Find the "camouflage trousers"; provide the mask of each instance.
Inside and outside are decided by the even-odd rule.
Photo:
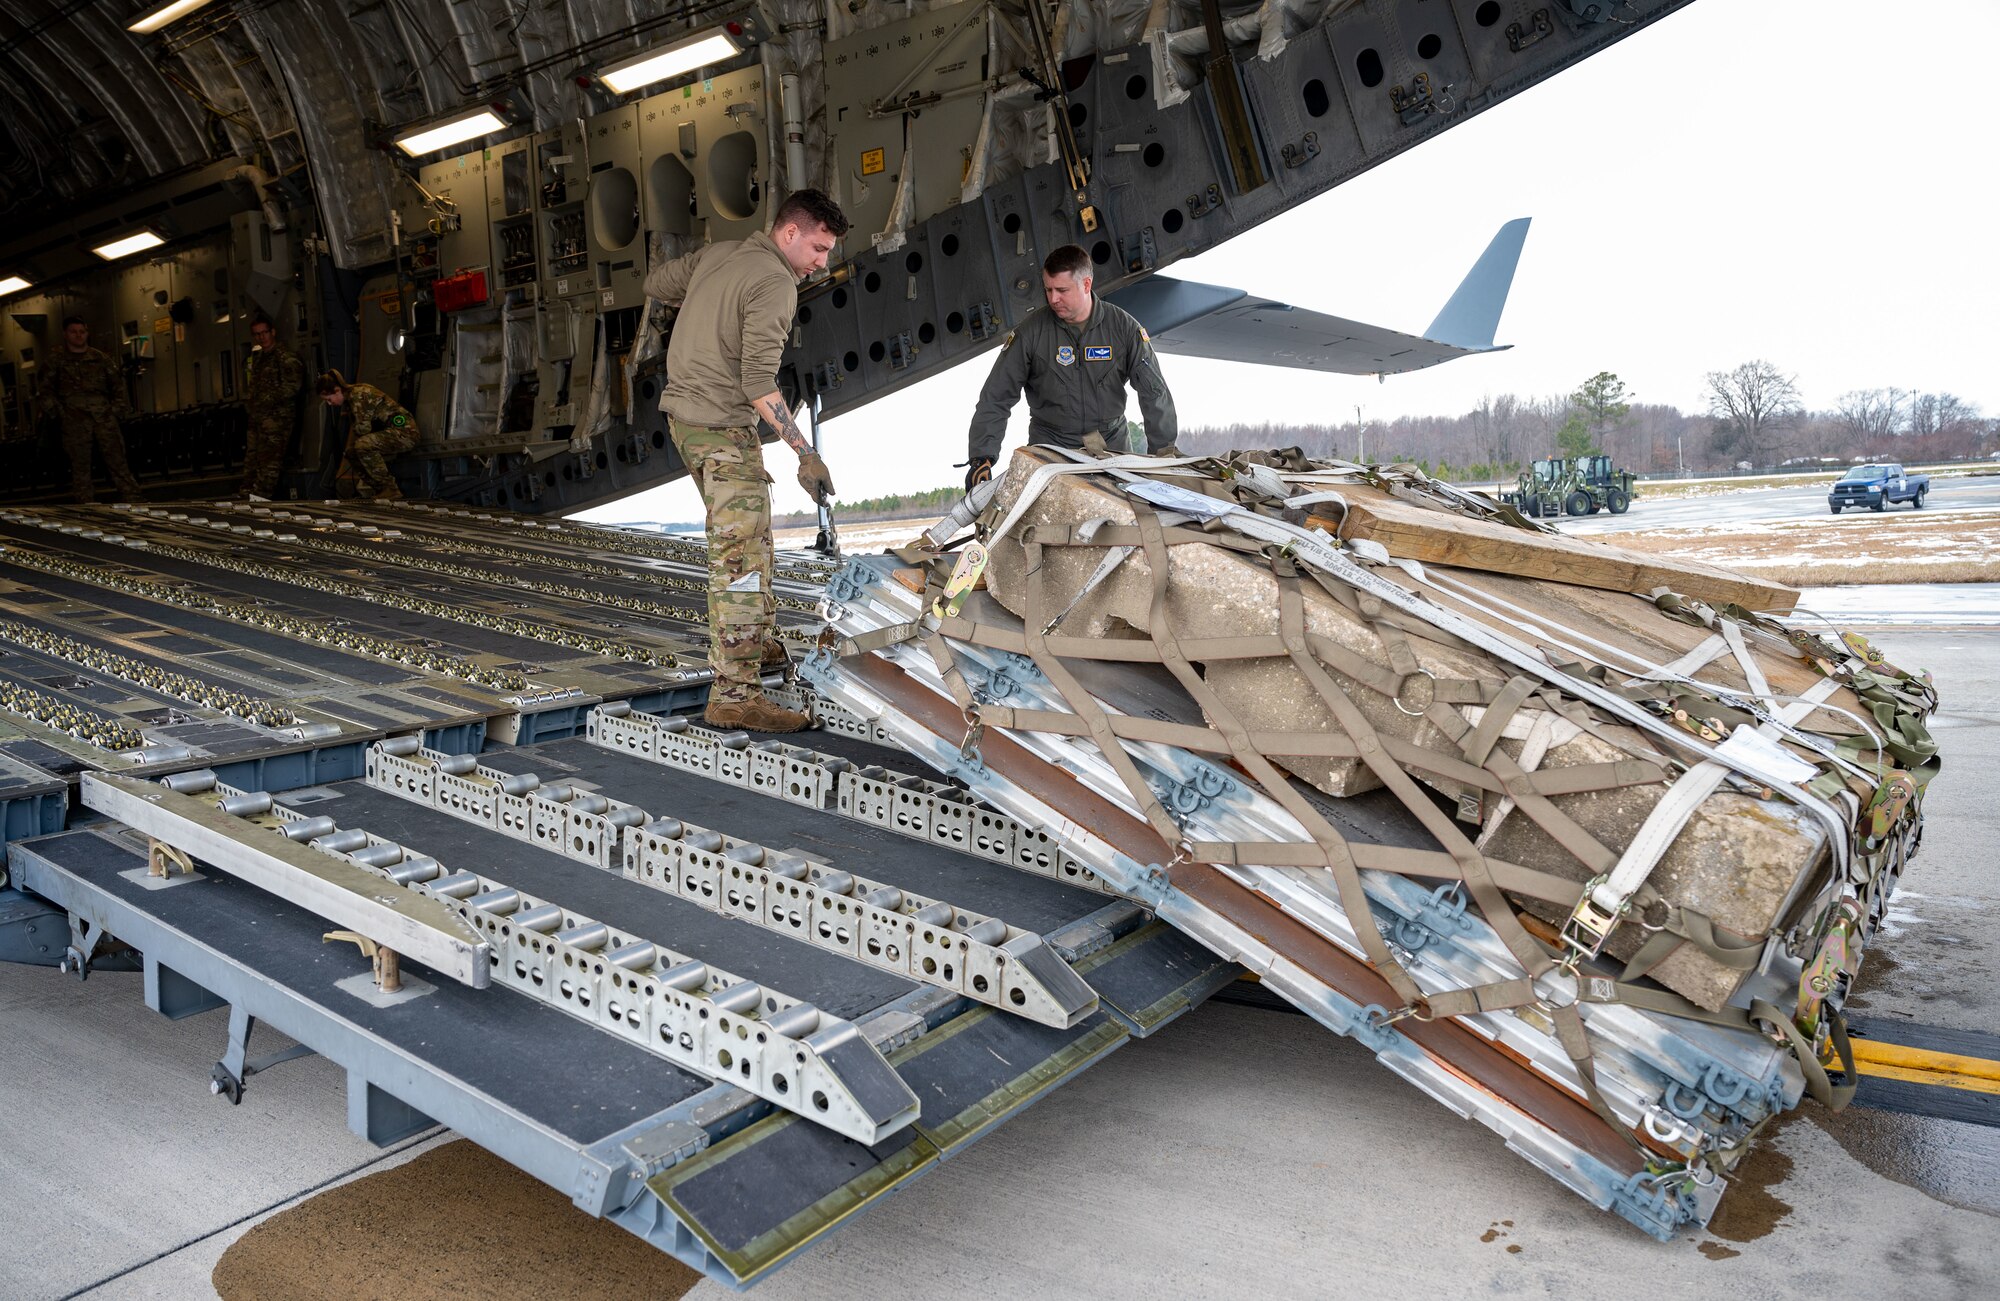
[[[396,483],[387,463],[387,457],[408,452],[417,442],[417,432],[412,428],[360,432],[352,438],[348,451],[359,472],[362,495],[384,495],[397,490]]]
[[[92,459],[93,446],[101,456],[118,498],[135,501],[140,495],[140,489],[127,461],[122,429],[110,411],[64,406],[60,410],[64,447],[71,465],[73,490],[77,502],[93,502],[96,496]]]
[[[775,601],[772,589],[773,554],[769,484],[756,434],[750,427],[712,428],[671,420],[670,435],[702,497],[706,512],[709,563],[708,600],[711,663],[716,676],[710,699],[717,703],[741,703],[761,694],[761,663],[763,643],[775,633]]]
[[[293,429],[293,411],[289,403],[281,412],[251,411],[246,440],[241,491],[269,498],[275,490]]]

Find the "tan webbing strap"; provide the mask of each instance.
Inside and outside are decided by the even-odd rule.
[[[1557,720],[1556,716],[1546,711],[1540,711],[1530,726],[1519,761],[1523,771],[1532,774],[1542,761],[1552,741]],[[1497,836],[1501,827],[1517,805],[1512,796],[1507,796],[1502,799],[1485,822],[1473,843],[1483,854],[1487,847]]]
[[[1616,863],[1616,854],[1598,841],[1570,817],[1557,808],[1535,786],[1534,779],[1514,758],[1496,746],[1491,746],[1484,765],[1499,781],[1504,792],[1536,825],[1594,874],[1607,871]],[[1463,722],[1448,706],[1434,705],[1428,714],[1443,727],[1448,720],[1463,728]],[[1489,712],[1482,725],[1494,716]]]
[[[1544,770],[1530,774],[1524,779],[1530,788],[1543,795],[1558,795],[1594,792],[1670,781],[1670,773],[1656,764],[1634,759],[1604,762]]]
[[[1484,713],[1471,735],[1461,742],[1461,751],[1468,762],[1482,766],[1519,708],[1534,692],[1536,684],[1524,676],[1512,677]]]
[[[1531,788],[1546,794],[1602,790],[1663,780],[1662,770],[1633,760],[1552,770],[1531,782]],[[1207,727],[1133,715],[1107,713],[1106,725],[1120,739],[1170,745],[1200,753],[1230,754],[1228,742]],[[1398,738],[1379,737],[1384,748],[1400,764],[1494,794],[1504,794],[1507,788],[1500,777],[1450,756]],[[1247,733],[1251,745],[1266,756],[1360,759],[1357,743],[1344,734],[1254,731]],[[981,720],[991,726],[1071,737],[1093,736],[1090,725],[1075,715],[1053,711],[988,704],[978,705]],[[1550,789],[1543,792],[1541,782],[1545,778]]]
[[[1841,1069],[1849,1082],[1837,1086],[1832,1083],[1814,1045],[1805,1038],[1789,1016],[1762,1000],[1752,1000],[1749,1017],[1754,1021],[1768,1024],[1777,1030],[1800,1064],[1808,1090],[1814,1098],[1833,1111],[1843,1109],[1854,1096],[1856,1075],[1853,1056],[1843,1017],[1835,1013],[1829,1019],[1830,1034]]]
[[[977,708],[976,701],[950,648],[948,640],[943,636],[934,633],[925,635],[923,642],[949,692],[962,711],[970,711]]]
[[[923,633],[923,625],[919,622],[888,625],[842,638],[835,647],[835,654],[839,658],[868,653],[919,638]]]
[[[1275,555],[1271,562],[1279,593],[1280,635],[1286,642],[1294,665],[1321,696],[1337,724],[1355,740],[1364,763],[1426,828],[1460,868],[1460,876],[1476,904],[1532,978],[1553,964],[1519,925],[1477,851],[1403,770],[1386,755],[1382,742],[1361,711],[1334,682],[1310,652],[1305,636],[1304,603],[1297,568],[1289,558]],[[1481,1009],[1481,996],[1468,989],[1431,997],[1426,1000],[1434,1014],[1453,1015]],[[1533,1000],[1532,988],[1522,981],[1506,994],[1519,1002]]]
[[[1059,659],[1049,652],[1040,630],[1047,623],[1048,607],[1042,546],[1030,543],[1024,545],[1028,564],[1028,610],[1024,623],[1026,651],[1069,706],[1087,724],[1092,739],[1118,777],[1148,823],[1167,845],[1186,843],[1181,829],[1169,816],[1110,727],[1104,709],[1075,679]]]
[[[1376,925],[1346,839],[1294,790],[1289,782],[1254,745],[1247,729],[1199,674],[1174,638],[1167,609],[1171,562],[1158,514],[1135,502],[1134,512],[1152,578],[1149,625],[1165,666],[1202,709],[1212,726],[1227,742],[1231,757],[1272,797],[1305,828],[1317,848],[1368,961],[1409,1007],[1425,1006],[1424,996],[1406,970],[1396,961]],[[1208,858],[1213,847],[1206,843],[1196,848],[1196,857]],[[1230,847],[1230,856],[1217,861],[1237,861],[1235,847]],[[1350,730],[1358,746],[1367,744]]]
[[[1356,592],[1358,611],[1380,643],[1391,668],[1401,680],[1423,671],[1421,663],[1401,630],[1383,621],[1385,610],[1378,598],[1366,592]]]
[[[1712,918],[1691,909],[1665,905],[1668,909],[1668,920],[1662,928],[1648,937],[1628,962],[1620,976],[1621,980],[1635,980],[1644,976],[1683,944],[1690,943],[1714,962],[1733,970],[1746,971],[1757,967],[1765,946],[1763,938],[1737,942],[1718,934]]]

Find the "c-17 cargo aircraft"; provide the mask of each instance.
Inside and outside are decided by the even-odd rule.
[[[1135,5],[974,0],[940,4],[680,4],[646,15],[609,0],[518,8],[496,0],[432,7],[180,3],[57,12],[7,38],[0,123],[10,240],[0,248],[0,384],[13,467],[0,498],[61,500],[69,478],[40,374],[72,314],[122,366],[131,463],[149,498],[219,494],[239,480],[251,320],[266,313],[313,373],[330,366],[394,395],[414,413],[422,438],[394,467],[408,496],[558,515],[610,501],[682,474],[657,407],[663,321],[641,290],[649,264],[761,228],[780,196],[805,183],[828,189],[854,220],[828,274],[807,286],[780,382],[793,402],[834,417],[991,349],[1041,300],[1038,264],[1058,244],[1089,250],[1100,289],[1136,313],[1166,351],[1357,373],[1392,373],[1486,348],[1520,233],[1504,234],[1424,342],[1162,275],[1175,262],[1235,238],[1680,8],[1684,0],[1283,0]],[[280,497],[333,496],[346,427],[318,404],[303,403]]]

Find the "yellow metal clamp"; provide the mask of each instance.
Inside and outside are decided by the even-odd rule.
[[[988,558],[987,547],[977,542],[969,542],[960,552],[952,573],[941,595],[933,604],[931,613],[939,617],[956,617],[983,574]]]

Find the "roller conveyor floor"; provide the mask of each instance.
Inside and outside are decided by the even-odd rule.
[[[107,824],[14,844],[15,883],[141,951],[149,1003],[172,1015],[228,1003],[242,1041],[253,1017],[340,1063],[349,1073],[351,1127],[381,1144],[437,1120],[712,1276],[735,1285],[756,1280],[887,1191],[906,1183],[1136,1035],[1149,1033],[1229,982],[1238,971],[1124,902],[721,782],[672,770],[574,738],[484,752],[479,761],[494,772],[527,772],[829,863],[1047,935],[1083,929],[1098,936],[1071,964],[1100,999],[1096,1010],[1068,1029],[1037,1023],[706,909],[602,868],[500,834],[354,779],[279,794],[279,803],[409,847],[675,949],[855,1023],[921,1103],[916,1121],[867,1146],[657,1055],[510,988],[470,988],[406,961],[406,993],[384,996],[370,984],[369,964],[352,945],[325,943],[326,919],[197,862],[197,875],[148,880],[145,837]],[[811,733],[800,739],[878,762],[895,756],[854,739]],[[233,1042],[223,1064],[254,1063],[257,1043]],[[231,1085],[256,1092],[254,1076]]]

